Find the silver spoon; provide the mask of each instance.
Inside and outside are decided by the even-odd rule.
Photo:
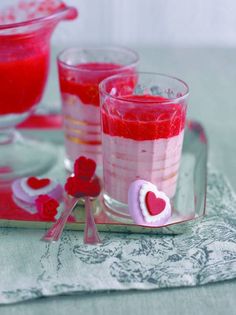
[[[51,227],[51,228],[46,231],[41,240],[49,242],[55,242],[59,240],[61,236],[64,229],[64,227],[70,215],[78,202],[79,198],[73,198],[71,201],[70,206],[63,211],[58,219]],[[92,211],[92,207],[91,202],[89,197],[85,197],[85,219],[84,240],[84,244],[88,244],[93,245],[100,244],[102,243],[97,230]]]

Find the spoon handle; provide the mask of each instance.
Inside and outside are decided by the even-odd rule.
[[[85,197],[85,213],[86,217],[85,220],[84,239],[84,244],[88,244],[93,245],[100,244],[102,243],[98,233],[96,225],[94,219],[92,211],[91,201],[90,201],[89,197]]]
[[[77,198],[73,198],[72,201],[68,207],[62,212],[60,217],[58,219],[46,232],[43,236],[41,240],[49,242],[56,241],[58,241],[59,240],[61,236],[65,225],[67,221],[69,216],[72,212],[78,201],[78,199]]]

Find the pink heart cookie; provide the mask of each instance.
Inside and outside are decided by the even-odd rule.
[[[47,194],[49,196],[59,201],[62,199],[63,193],[63,189],[62,185],[54,181],[44,179],[42,180],[34,178],[34,180],[31,178],[22,178],[14,181],[12,185],[12,190],[15,197],[24,202],[30,204],[34,204],[39,195],[43,195]],[[37,185],[35,187],[35,185],[37,181]],[[32,185],[33,181],[34,181],[34,184]]]
[[[132,182],[129,188],[128,195],[128,203],[129,213],[135,223],[139,225],[148,226],[161,226],[165,225],[171,216],[171,207],[170,200],[164,192],[158,190],[156,186],[149,182],[144,180],[137,180]]]

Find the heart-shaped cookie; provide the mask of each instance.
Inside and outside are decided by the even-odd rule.
[[[27,178],[23,178],[15,180],[12,185],[12,189],[13,193],[16,198],[29,204],[34,204],[36,199],[40,195],[44,195],[46,194],[55,199],[60,201],[62,198],[63,192],[63,188],[61,184],[53,180],[51,180],[47,178],[40,179],[35,177],[31,177]]]
[[[132,182],[129,188],[128,195],[128,205],[129,213],[135,223],[139,225],[148,226],[161,226],[165,225],[168,221],[171,215],[171,209],[170,200],[164,192],[158,190],[156,186],[151,183],[147,181],[141,180],[137,180]]]

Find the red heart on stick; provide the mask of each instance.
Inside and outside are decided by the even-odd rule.
[[[99,195],[101,191],[101,185],[100,181],[98,177],[94,177],[92,181],[90,182],[89,183],[89,187],[88,196],[92,197],[96,197],[99,196]]]
[[[75,161],[74,166],[74,176],[67,178],[67,181],[65,185],[65,189],[69,195],[71,195],[77,198],[83,197],[86,196],[92,197],[96,197],[100,194],[101,188],[101,184],[98,177],[94,176],[96,168],[96,162],[91,159],[81,156]]]
[[[166,202],[164,199],[157,197],[156,196],[154,192],[150,191],[146,194],[145,201],[146,205],[149,212],[152,216],[158,215],[159,214],[164,210],[166,206]]]
[[[91,159],[82,156],[76,160],[74,164],[74,171],[75,177],[80,178],[82,178],[88,181],[89,180],[93,177],[96,169],[96,162]]]
[[[39,189],[43,188],[49,185],[50,183],[50,179],[47,178],[39,179],[35,177],[29,177],[27,180],[27,185],[31,188],[36,190]]]
[[[100,181],[99,181],[98,177],[94,177],[91,181],[87,181],[83,179],[78,178],[74,176],[68,178],[66,183],[65,186],[65,190],[66,190],[68,194],[78,198],[85,196],[93,197],[97,197],[100,193],[101,189]]]

